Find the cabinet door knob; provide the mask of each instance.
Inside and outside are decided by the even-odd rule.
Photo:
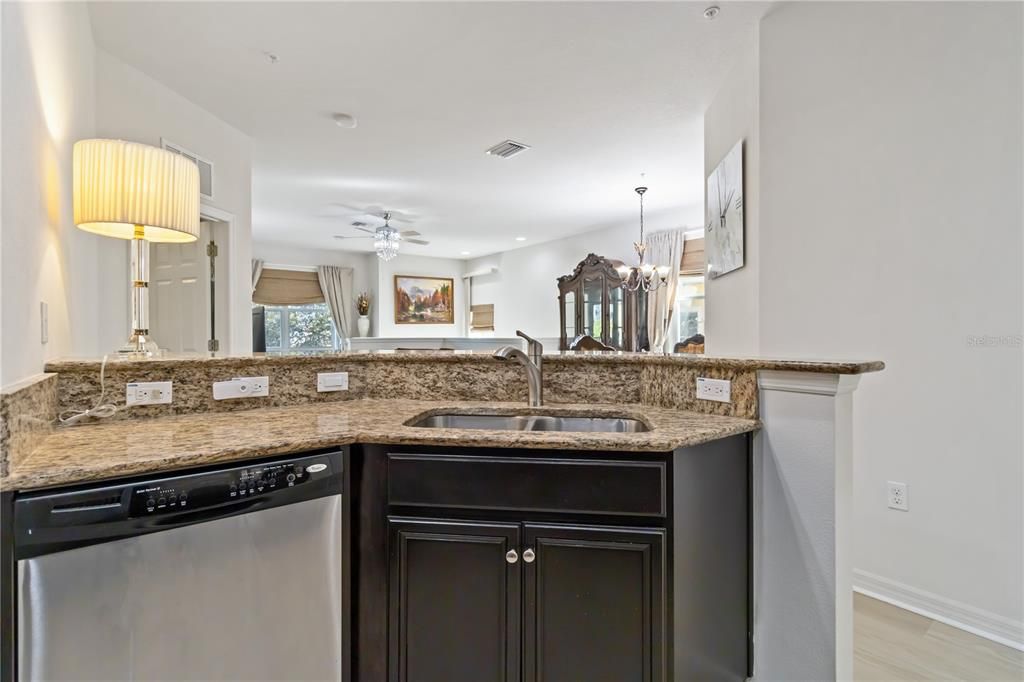
[[[535,551],[531,548],[529,548],[524,551],[523,556],[523,560],[527,563],[531,563],[535,560],[536,556]]]
[[[505,558],[509,564],[513,564],[517,562],[519,557],[517,552],[515,549],[511,549],[506,553]]]

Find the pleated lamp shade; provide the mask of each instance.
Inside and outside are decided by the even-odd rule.
[[[196,164],[188,159],[166,150],[142,144],[118,140],[90,139],[76,142],[73,149],[73,211],[75,224],[85,231],[125,239],[137,238],[137,227],[141,227],[141,236],[148,241],[180,243],[195,241],[199,236],[200,208],[199,172]]]

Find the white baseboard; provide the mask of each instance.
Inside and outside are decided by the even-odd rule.
[[[853,579],[854,591],[885,602],[1015,649],[1024,651],[1024,622],[1017,621],[865,571],[855,569]]]

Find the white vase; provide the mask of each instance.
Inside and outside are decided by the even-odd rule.
[[[369,335],[370,325],[370,321],[367,315],[359,315],[357,322],[358,337],[366,337]]]

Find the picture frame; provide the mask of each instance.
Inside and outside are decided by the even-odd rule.
[[[730,150],[707,179],[706,194],[705,238],[706,274],[710,279],[714,279],[744,266],[744,230],[743,141],[739,140]]]
[[[394,276],[394,324],[436,325],[455,325],[454,292],[454,278],[414,275],[395,275]]]

